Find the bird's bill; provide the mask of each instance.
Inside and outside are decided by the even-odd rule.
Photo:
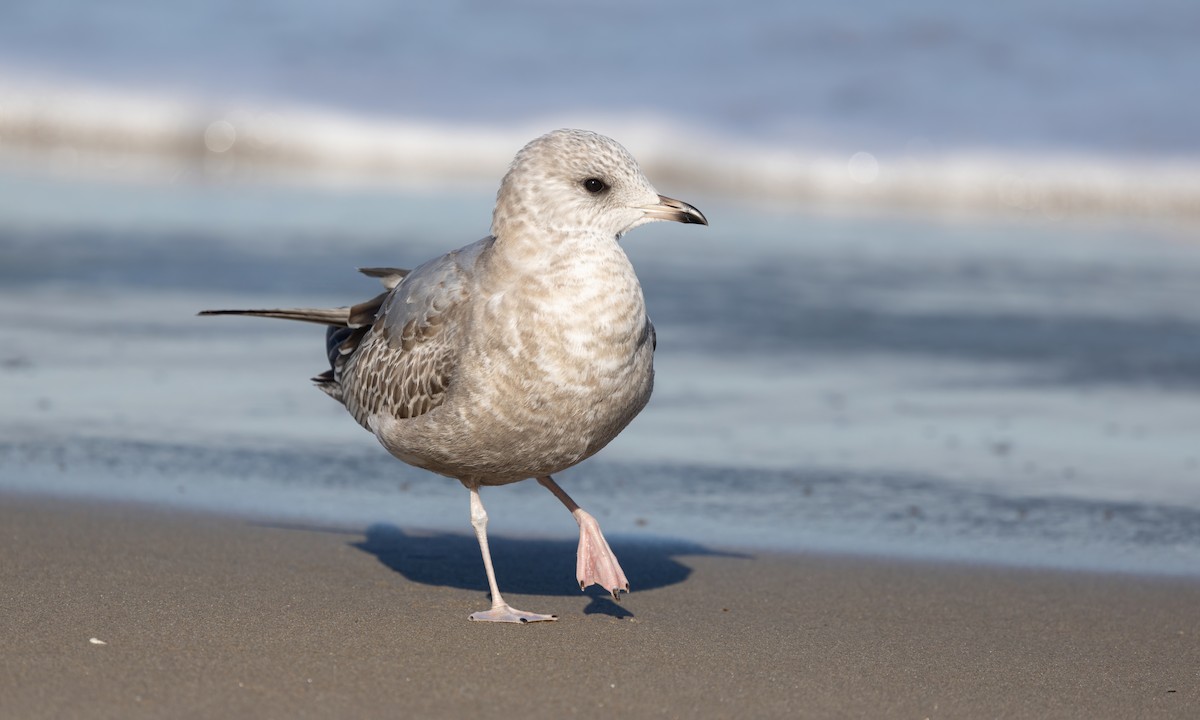
[[[658,195],[659,202],[655,204],[641,207],[647,219],[675,221],[687,224],[695,224],[708,225],[707,219],[699,210],[687,203],[661,195]]]

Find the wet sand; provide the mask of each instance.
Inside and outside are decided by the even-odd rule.
[[[574,543],[497,537],[493,541],[502,589],[516,607],[560,615],[558,623],[506,626],[470,623],[467,614],[488,604],[473,536],[407,532],[393,526],[326,528],[152,508],[0,495],[0,630],[0,718],[257,717],[883,717],[1199,717],[1200,703],[1200,581],[946,565],[848,557],[727,553],[690,545],[613,543],[636,590],[618,606],[593,589],[583,595],[572,587]]]

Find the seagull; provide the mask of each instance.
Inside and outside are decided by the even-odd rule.
[[[652,392],[655,335],[635,271],[618,241],[631,229],[658,220],[707,225],[706,217],[692,205],[658,194],[628,151],[614,140],[590,131],[563,129],[538,137],[519,151],[499,187],[489,236],[410,269],[365,267],[359,271],[382,282],[385,292],[357,305],[332,309],[206,310],[200,315],[248,315],[310,322],[327,326],[326,345],[330,368],[312,380],[338,402],[394,456],[409,464],[460,481],[470,492],[470,518],[479,544],[491,595],[491,609],[469,615],[470,620],[523,623],[556,620],[557,616],[516,610],[503,599],[497,584],[486,533],[488,517],[479,489],[535,478],[567,507],[579,526],[576,576],[581,589],[598,583],[618,600],[630,585],[594,517],[579,506],[551,477],[595,454],[617,436],[646,405]]]

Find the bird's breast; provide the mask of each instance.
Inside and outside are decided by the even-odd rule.
[[[646,346],[648,320],[640,287],[635,281],[599,283],[592,277],[576,281],[568,276],[556,283],[543,283],[522,293],[507,293],[493,321],[502,329],[503,341],[493,348],[493,360],[514,374],[514,378],[525,378],[523,393],[532,400],[608,405],[616,403],[623,395],[622,390],[651,369],[653,348]],[[615,392],[617,397],[605,402]]]
[[[470,364],[479,369],[469,374],[484,381],[470,390],[476,401],[467,412],[480,415],[468,424],[501,432],[493,441],[512,443],[523,448],[527,455],[545,458],[545,466],[569,466],[597,451],[615,437],[645,405],[653,388],[653,341],[641,288],[622,252],[618,257],[600,258],[524,278],[524,282],[494,291],[480,307],[474,321],[487,328],[486,341],[472,350]]]

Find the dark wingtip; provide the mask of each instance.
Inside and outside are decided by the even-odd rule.
[[[360,267],[356,269],[362,274],[370,277],[381,278],[392,276],[406,277],[411,271],[411,269],[387,267]]]

